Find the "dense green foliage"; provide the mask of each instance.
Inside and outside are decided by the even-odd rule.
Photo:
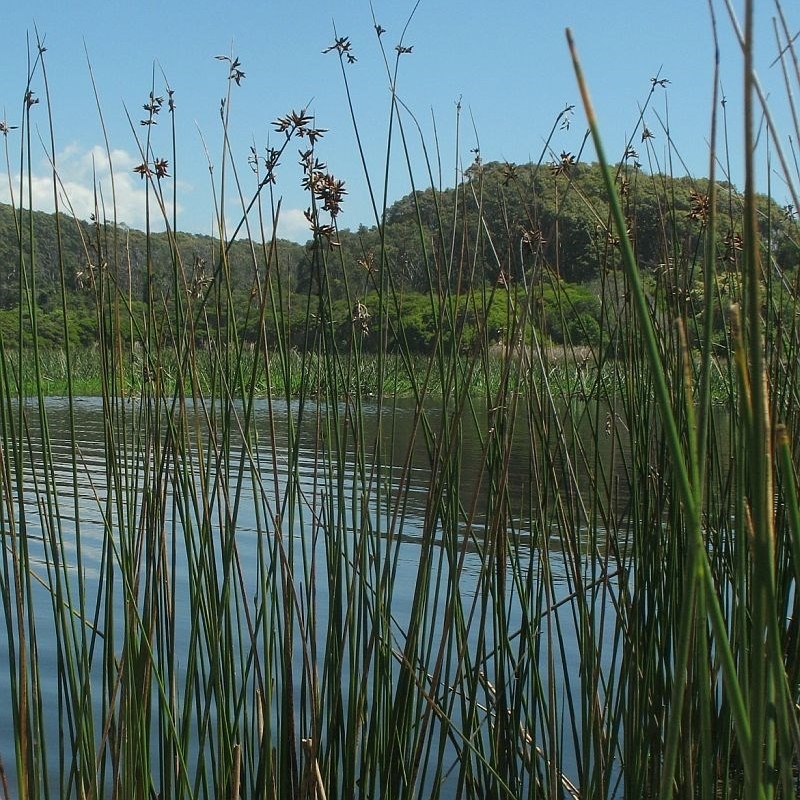
[[[402,198],[386,209],[383,226],[337,231],[338,246],[324,258],[325,292],[331,304],[331,319],[340,331],[364,322],[366,350],[395,349],[399,340],[415,353],[430,353],[445,299],[456,297],[451,324],[470,330],[460,341],[463,348],[479,340],[498,343],[509,338],[508,310],[495,287],[513,285],[538,298],[531,324],[557,344],[598,344],[601,282],[608,272],[620,267],[619,238],[611,235],[608,200],[598,164],[572,163],[570,154],[562,154],[562,164],[522,165],[474,162],[461,185],[448,191],[428,189]],[[263,246],[245,241],[221,242],[206,236],[183,234],[147,234],[121,226],[60,219],[61,250],[59,254],[55,217],[34,211],[35,270],[24,275],[35,280],[41,342],[57,344],[64,335],[59,326],[62,278],[58,264],[63,263],[69,338],[75,344],[94,345],[100,337],[90,295],[98,264],[128,302],[128,313],[142,320],[149,293],[159,309],[168,307],[176,267],[184,290],[208,298],[208,286],[224,272],[226,286],[239,310],[237,325],[240,338],[253,343],[266,323],[268,340],[275,344],[275,311],[285,317],[292,345],[303,348],[307,342],[308,298],[318,291],[315,244],[276,243],[280,252],[267,269]],[[708,181],[644,174],[633,156],[614,168],[634,251],[652,297],[667,310],[677,301],[696,322],[699,318],[698,300],[702,295],[702,238],[708,214]],[[30,270],[31,255],[24,235],[28,217],[0,204],[0,262],[8,266],[0,275],[0,329],[10,341],[18,327],[19,270]],[[774,265],[785,275],[793,274],[798,262],[797,226],[792,216],[764,197],[759,198],[760,231]],[[722,222],[717,255],[721,265],[734,271],[741,246],[741,196],[729,183],[717,186],[717,215]],[[280,273],[282,292],[264,319],[252,305],[255,288],[268,274]],[[395,303],[376,311],[374,304],[379,279],[389,276]],[[228,322],[210,305],[205,310],[221,328]],[[722,281],[717,290],[735,300],[731,281]],[[724,330],[724,319],[719,315],[711,322],[718,333]],[[448,271],[455,255],[464,268]],[[443,219],[453,223],[445,234]]]

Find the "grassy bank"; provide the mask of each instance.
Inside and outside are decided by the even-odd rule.
[[[468,392],[472,401],[479,404],[496,395],[505,381],[515,380],[522,397],[526,393],[532,373],[539,391],[546,389],[567,403],[572,399],[586,402],[615,394],[620,375],[620,364],[611,357],[601,364],[595,364],[593,350],[584,346],[568,347],[546,344],[537,353],[528,348],[510,348],[502,342],[489,345],[483,357],[455,355],[449,357],[457,371],[470,377]],[[293,350],[286,364],[258,356],[252,348],[234,355],[243,375],[249,376],[254,397],[296,399],[304,392],[317,396],[327,395],[344,399],[358,394],[366,403],[378,397],[411,398],[415,396],[417,379],[431,369],[431,357],[415,354],[403,360],[399,354],[384,360],[376,354],[361,355],[357,370],[344,371],[334,376],[335,383],[327,390],[329,378],[316,355]],[[17,353],[8,353],[7,370],[20,395],[34,398],[39,392],[48,397],[103,397],[104,377],[99,348],[72,349],[69,362],[65,350],[48,348],[36,354],[26,353],[21,362]],[[121,367],[117,384],[121,396],[134,400],[139,399],[156,376],[149,374],[139,349],[127,354]],[[183,367],[172,352],[163,351],[158,366],[158,377],[167,393],[173,393],[180,381]],[[197,380],[201,393],[213,389],[216,354],[201,351],[197,356]],[[712,392],[714,405],[724,405],[732,390],[722,362],[716,364]],[[440,400],[446,391],[437,374],[432,374],[426,388],[428,397]]]
[[[204,268],[184,262],[175,238],[166,286],[146,248],[140,292],[134,300],[113,225],[93,225],[82,278],[100,340],[91,352],[70,345],[68,291],[60,295],[65,344],[58,351],[38,340],[37,253],[32,215],[18,214],[18,334],[0,337],[0,584],[10,737],[1,738],[4,798],[701,797],[796,797],[800,688],[800,510],[797,485],[800,341],[796,263],[779,262],[758,215],[751,139],[742,205],[718,202],[714,171],[723,134],[715,106],[709,110],[709,193],[697,196],[695,237],[673,239],[670,207],[663,210],[663,270],[644,273],[627,230],[628,166],[605,167],[597,315],[573,314],[577,293],[547,294],[560,277],[538,250],[495,264],[498,279],[472,290],[467,310],[502,308],[503,344],[487,312],[468,328],[461,284],[514,233],[479,225],[476,246],[453,246],[467,228],[447,213],[419,228],[426,326],[434,332],[423,358],[410,338],[399,264],[385,247],[372,253],[360,286],[350,285],[336,238],[345,187],[324,166],[325,132],[303,111],[275,117],[279,146],[254,160],[256,184],[250,195],[234,180],[234,154],[223,150],[215,176],[219,247]],[[304,150],[297,177],[307,190],[312,243],[307,252],[302,334],[282,310],[293,288],[273,228],[275,168],[299,147]],[[63,396],[71,438],[82,440],[80,396],[96,395],[103,409],[98,459],[49,435],[53,393]],[[172,232],[172,185],[146,125],[136,129],[150,213]],[[231,238],[252,234],[252,289],[245,305],[230,275]],[[418,132],[413,116],[390,94],[386,162]],[[609,165],[576,49],[569,41],[598,160]],[[223,128],[235,112],[241,64],[225,59]],[[549,162],[547,145],[537,166],[568,192],[571,163]],[[743,46],[749,136],[758,104],[747,46]],[[46,50],[37,49],[26,97],[35,81],[47,106]],[[18,157],[31,172],[31,104],[26,104]],[[556,359],[542,314],[569,319]],[[795,72],[791,34],[780,36],[789,94]],[[243,219],[224,219],[227,194],[235,184]],[[485,196],[477,168],[469,187],[480,220]],[[396,87],[399,50],[385,52],[390,84]],[[348,92],[347,41],[334,43]],[[54,219],[55,242],[69,219],[63,208]],[[263,334],[246,344],[239,335],[244,323]],[[374,175],[376,209],[387,192]],[[63,287],[75,268],[59,262]]]

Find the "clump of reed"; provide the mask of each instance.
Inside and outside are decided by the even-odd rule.
[[[442,269],[458,284],[492,245],[493,231],[482,226],[485,248],[452,247],[454,221],[439,215],[435,249],[421,236],[438,337],[424,363],[401,346],[364,357],[365,317],[356,315],[345,347],[332,328],[330,276],[340,268],[337,225],[346,185],[323,165],[325,133],[304,109],[275,118],[281,144],[253,160],[257,182],[248,196],[227,143],[215,171],[219,251],[201,286],[173,247],[171,285],[162,294],[154,281],[141,314],[126,291],[115,224],[97,223],[85,249],[100,338],[101,467],[91,464],[75,446],[65,459],[49,429],[55,411],[47,396],[48,353],[38,342],[34,227],[18,226],[20,335],[0,340],[0,570],[11,738],[1,738],[5,797],[210,797],[794,797],[798,748],[798,577],[800,550],[795,444],[798,342],[795,275],[773,261],[757,233],[751,140],[743,207],[725,222],[741,233],[742,249],[722,263],[714,172],[718,122],[712,113],[709,193],[703,210],[702,248],[677,263],[702,272],[702,292],[690,298],[642,283],[612,171],[606,168],[608,256],[600,287],[604,308],[598,345],[589,351],[566,344],[557,361],[536,328],[537,298],[547,274],[524,272],[485,288],[485,300],[506,309],[509,347],[498,359],[489,338],[458,348],[458,297],[441,289]],[[298,142],[314,247],[304,346],[291,345],[279,308],[285,292],[274,225],[281,208],[273,193],[277,165]],[[150,212],[174,232],[169,170],[180,158],[174,136],[167,156],[147,123],[137,139]],[[388,254],[380,251],[362,286],[345,286],[349,308],[367,296],[383,337],[399,327],[402,299]],[[244,309],[233,301],[227,260],[231,241],[246,234],[254,241],[252,302]],[[65,404],[69,438],[81,442],[80,371],[65,331]],[[39,48],[24,97],[20,155],[29,172],[33,81],[48,87],[43,47]],[[392,93],[386,157],[420,133],[414,118]],[[278,343],[246,345],[235,334],[242,314],[269,321]],[[753,131],[752,3],[746,3],[743,50],[749,93],[746,130]],[[234,57],[224,59],[228,89],[222,121],[227,129],[244,69]],[[599,161],[607,163],[575,47],[569,42]],[[332,44],[348,94],[352,44],[341,36]],[[737,302],[723,308],[719,264],[738,278]],[[727,347],[716,353],[706,319],[727,315]],[[402,41],[384,56],[393,87],[409,48]],[[797,75],[793,39],[784,25],[779,45],[788,75]],[[145,123],[173,103],[151,88]],[[244,212],[239,220],[224,219],[231,186]],[[567,153],[552,168],[566,182],[573,162]],[[55,235],[72,219],[59,205]],[[665,264],[682,245],[665,239]],[[385,201],[373,200],[381,231]],[[538,165],[546,169],[552,133]],[[480,179],[472,184],[481,217]]]

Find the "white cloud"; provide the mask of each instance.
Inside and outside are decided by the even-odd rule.
[[[141,155],[116,147],[108,153],[102,145],[97,144],[87,147],[72,142],[57,153],[55,167],[59,208],[64,212],[86,221],[96,212],[102,220],[114,220],[140,230],[146,225],[146,183],[133,169],[141,163]],[[55,209],[53,166],[44,155],[33,167],[30,188],[33,209],[52,213]],[[285,207],[279,213],[277,236],[304,244],[312,235],[302,209]],[[29,204],[27,178],[23,181],[21,202],[19,174],[13,174],[10,191],[8,175],[0,170],[0,202],[10,203],[12,191],[15,205],[25,207]],[[195,219],[185,212],[185,203],[179,203],[178,212],[183,221],[182,230],[190,230],[195,233],[210,233],[215,227],[213,219]],[[150,212],[151,230],[164,230],[161,213],[151,193]],[[199,203],[196,189],[190,184],[179,182],[179,189],[184,192],[191,212]],[[166,213],[171,217],[172,185],[165,184]],[[238,219],[241,209],[232,207],[229,219]]]
[[[311,238],[311,233],[308,221],[305,216],[303,210],[291,208],[287,209],[282,208],[280,214],[278,221],[277,232],[278,237],[301,243],[304,243]]]
[[[55,165],[58,201],[62,211],[73,213],[78,219],[87,219],[97,211],[101,219],[114,219],[135,228],[144,228],[146,220],[145,182],[132,169],[141,162],[140,157],[122,149],[112,149],[109,154],[101,145],[84,148],[74,142],[57,153]],[[42,158],[33,168],[30,184],[31,203],[34,209],[49,212],[55,211],[53,166],[47,158]],[[12,176],[12,190],[16,205],[28,206],[28,183],[26,174],[22,187],[22,201],[20,201],[20,180],[18,174]],[[0,202],[11,203],[8,174],[0,173]],[[151,227],[162,230],[161,214],[151,195]],[[172,213],[169,205],[166,213]]]

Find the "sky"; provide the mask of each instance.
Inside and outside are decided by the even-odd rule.
[[[380,205],[384,190],[390,203],[418,187],[452,187],[479,152],[483,161],[552,162],[564,151],[595,161],[565,36],[570,27],[586,75],[609,159],[618,161],[631,139],[644,168],[700,177],[708,174],[714,57],[711,17],[708,0],[494,0],[332,0],[328,2],[165,0],[63,2],[59,0],[0,1],[3,22],[0,52],[0,120],[5,120],[8,161],[0,159],[0,202],[20,202],[20,172],[27,88],[39,102],[30,107],[30,187],[34,208],[54,210],[53,161],[59,178],[59,202],[81,219],[88,219],[100,197],[103,217],[112,218],[112,169],[117,220],[141,229],[146,221],[145,183],[133,169],[143,161],[140,148],[149,132],[153,157],[167,159],[177,195],[177,228],[194,233],[215,233],[215,208],[223,202],[229,223],[242,211],[235,176],[246,199],[252,197],[257,181],[247,162],[251,147],[261,154],[285,141],[271,123],[293,111],[307,110],[325,133],[316,143],[316,155],[348,190],[337,224],[353,229],[376,223],[365,173]],[[712,0],[719,33],[721,93],[724,98],[730,160],[722,165],[736,185],[742,187],[742,56],[723,0]],[[776,52],[772,0],[756,0],[756,66],[784,142],[788,143],[790,114]],[[298,161],[299,143],[291,142],[276,172],[275,199],[281,199],[278,235],[302,242],[310,237],[303,210],[309,206]],[[173,90],[176,145],[173,158],[172,123],[165,105],[153,127],[140,126],[150,92],[166,97]],[[396,82],[408,159],[396,124],[390,127],[391,83],[380,44],[393,70],[398,43],[411,50],[399,56]],[[352,121],[344,77],[336,52],[323,53],[339,37],[347,37],[356,60],[344,68],[356,122]],[[785,182],[762,156],[759,179],[764,191],[769,177],[776,201],[789,202]],[[226,163],[220,109],[230,87],[228,137],[232,161]],[[239,60],[243,78],[229,87],[229,63],[216,56]],[[786,1],[789,30],[800,31],[800,14]],[[546,148],[546,143],[560,112],[573,104],[575,109],[561,121]],[[655,135],[643,143],[639,118],[644,109],[643,124]],[[38,51],[37,40],[44,44],[43,59],[28,76]],[[162,227],[151,209],[152,226]]]

